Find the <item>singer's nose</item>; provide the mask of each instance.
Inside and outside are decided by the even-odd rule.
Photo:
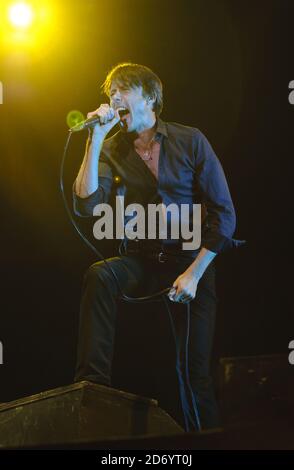
[[[119,108],[117,107],[121,106],[121,101],[120,97],[114,98],[112,96],[111,103],[114,108]]]

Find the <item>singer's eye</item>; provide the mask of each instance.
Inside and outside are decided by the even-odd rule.
[[[113,88],[110,92],[109,97],[111,98],[118,92],[120,93],[118,94],[124,93],[124,94],[128,92],[129,92],[130,88],[130,87],[125,86],[121,86],[117,88]]]

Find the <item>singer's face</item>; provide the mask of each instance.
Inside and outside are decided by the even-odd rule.
[[[110,106],[115,109],[126,108],[129,112],[122,117],[120,122],[122,130],[126,132],[139,132],[154,125],[155,115],[152,109],[153,104],[142,95],[142,87],[130,88],[126,88],[114,82],[113,82],[110,89]]]

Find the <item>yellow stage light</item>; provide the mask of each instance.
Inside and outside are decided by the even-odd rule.
[[[72,110],[67,114],[66,121],[69,128],[70,128],[78,124],[84,120],[85,120],[85,118],[83,114],[78,110]]]
[[[13,26],[22,28],[26,28],[30,26],[33,20],[34,15],[32,7],[28,4],[23,2],[21,3],[17,3],[11,6],[10,7],[8,12],[9,18],[10,21]]]

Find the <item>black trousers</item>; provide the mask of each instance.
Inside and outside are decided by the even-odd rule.
[[[117,302],[120,295],[117,284],[103,261],[91,265],[84,277],[81,305],[77,362],[75,381],[87,380],[106,385],[111,385],[111,373],[117,312]],[[208,267],[199,282],[195,299],[190,302],[190,328],[188,354],[188,368],[191,386],[199,412],[202,429],[210,428],[219,426],[219,419],[210,372],[210,359],[214,330],[216,307],[215,282],[215,267],[213,261]],[[173,257],[167,262],[161,263],[157,260],[148,259],[138,256],[130,256],[124,255],[106,260],[115,272],[124,293],[130,296],[151,294],[172,285],[176,278],[185,271],[192,262],[192,258]],[[180,366],[184,374],[185,364],[185,351],[187,327],[187,305],[168,301],[175,325],[177,342],[180,350]]]

